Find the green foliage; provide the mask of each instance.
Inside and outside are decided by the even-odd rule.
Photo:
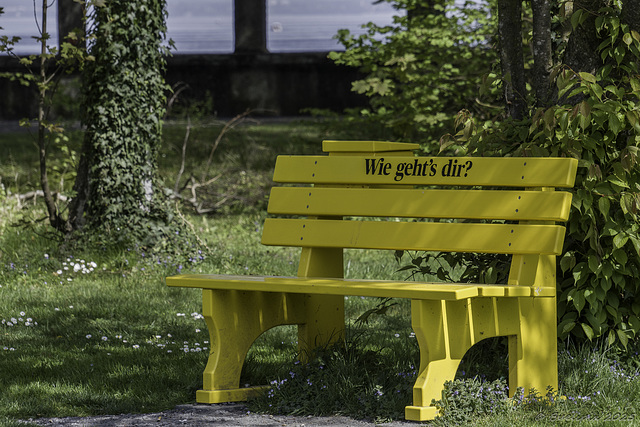
[[[500,379],[490,382],[486,382],[476,378],[470,379],[459,379],[445,382],[442,399],[431,403],[438,408],[440,415],[435,423],[442,425],[460,425],[469,423],[479,416],[504,414],[513,408],[508,398],[508,387],[505,379]]]
[[[558,105],[535,111],[530,118],[520,122],[482,123],[463,113],[458,123],[459,128],[471,128],[472,132],[459,132],[448,140],[447,147],[478,155],[527,156],[572,156],[580,160],[563,256],[560,260],[559,303],[559,335],[591,340],[603,336],[609,344],[618,343],[625,347],[630,340],[637,340],[640,335],[640,240],[637,233],[640,228],[640,170],[638,166],[638,153],[640,142],[640,114],[638,107],[640,96],[640,35],[620,22],[618,8],[603,8],[595,21],[601,42],[598,50],[603,64],[595,73],[579,72],[560,66],[554,71],[559,100]]]
[[[408,271],[411,275],[407,278],[415,281],[417,276],[421,276],[422,280],[432,281],[491,284],[503,284],[507,282],[511,257],[507,255],[497,254],[426,252],[415,253],[402,251],[396,251],[395,256],[400,267],[398,271]],[[402,260],[405,253],[409,255],[410,263],[402,265]]]
[[[89,202],[87,208],[87,217],[89,229],[108,239],[130,241],[149,246],[180,233],[179,229],[171,225],[174,218],[156,174],[158,149],[161,141],[162,120],[165,110],[167,86],[163,78],[167,49],[162,45],[166,30],[165,19],[166,13],[164,0],[106,1],[93,9],[94,27],[91,32],[95,36],[90,52],[94,59],[87,68],[84,95],[86,135],[90,160],[89,183]]]
[[[270,388],[267,393],[249,403],[252,409],[274,414],[300,415],[304,414],[323,415],[346,415],[360,419],[364,418],[373,419],[379,422],[403,418],[404,408],[411,399],[412,385],[416,375],[415,367],[411,363],[410,351],[414,350],[398,339],[391,347],[372,341],[368,346],[364,336],[360,335],[351,340],[321,349],[315,353],[308,363],[295,362],[287,373],[270,383]]]
[[[478,97],[475,87],[480,85],[482,79],[496,60],[496,51],[491,48],[491,39],[495,29],[495,15],[491,16],[483,4],[468,2],[463,5],[455,5],[453,0],[434,2],[433,9],[427,10],[419,0],[384,0],[392,3],[393,7],[408,12],[394,17],[393,25],[381,27],[371,23],[365,25],[366,33],[357,37],[342,29],[336,37],[347,51],[333,52],[329,55],[336,63],[358,68],[367,76],[353,83],[353,91],[369,96],[370,107],[351,114],[366,118],[372,123],[381,123],[392,132],[395,138],[404,138],[428,142],[437,141],[445,128],[451,125],[461,106],[472,109],[480,116],[486,115],[490,108],[476,101]],[[436,145],[432,143],[426,148],[433,151]]]

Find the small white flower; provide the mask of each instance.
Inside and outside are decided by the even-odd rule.
[[[109,339],[105,336],[104,335],[101,339],[103,340],[101,341],[106,341]]]
[[[49,255],[46,253],[45,252],[44,257],[45,259],[49,259]]]
[[[61,275],[63,274],[63,271],[61,270],[57,270],[56,274]]]
[[[134,349],[138,349],[139,347],[140,346],[136,344],[134,345],[133,346]]]
[[[93,336],[91,334],[87,334],[86,337],[88,339],[89,339]]]
[[[26,313],[22,311],[21,313],[20,311],[20,316],[25,316]]]

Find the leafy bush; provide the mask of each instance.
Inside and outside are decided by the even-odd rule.
[[[442,400],[432,402],[439,411],[438,424],[449,425],[453,424],[458,425],[469,423],[477,417],[493,414],[504,414],[513,407],[509,404],[508,387],[505,379],[498,379],[491,382],[486,382],[476,378],[471,379],[459,379],[445,382]]]
[[[448,148],[475,155],[524,156],[572,156],[580,160],[563,256],[560,260],[559,285],[559,335],[563,338],[570,335],[581,340],[605,337],[609,344],[618,343],[626,347],[629,340],[637,339],[640,332],[640,239],[638,235],[640,214],[640,174],[638,166],[638,153],[640,142],[640,113],[637,108],[640,97],[640,34],[620,22],[620,10],[614,8],[602,8],[594,22],[601,41],[599,49],[602,65],[595,73],[577,72],[561,65],[555,72],[559,103],[551,107],[538,109],[531,118],[518,122],[510,120],[494,123],[476,121],[467,112],[460,115],[459,126],[472,132],[460,131],[447,142]]]
[[[248,403],[251,409],[274,414],[346,415],[361,419],[365,418],[380,421],[404,418],[404,408],[411,399],[413,383],[417,373],[415,367],[411,364],[413,347],[405,347],[397,344],[392,347],[380,346],[378,342],[367,343],[360,337],[321,349],[314,353],[307,363],[296,362],[287,373],[270,383],[270,388],[265,394]]]
[[[491,16],[484,6],[472,1],[459,6],[452,0],[434,3],[432,10],[417,0],[384,0],[391,3],[395,9],[403,10],[407,13],[395,16],[393,25],[381,27],[371,23],[365,25],[366,33],[356,37],[347,30],[339,30],[337,40],[346,47],[344,52],[332,52],[330,56],[336,63],[358,68],[367,76],[353,83],[353,91],[369,96],[370,107],[353,113],[356,117],[361,116],[376,124],[382,123],[397,138],[437,141],[439,137],[453,122],[455,116],[462,106],[473,109],[480,116],[485,116],[488,107],[476,102],[477,96],[476,88],[497,58],[495,50],[490,47],[490,40],[495,28],[495,16]],[[437,149],[433,142],[428,148]]]

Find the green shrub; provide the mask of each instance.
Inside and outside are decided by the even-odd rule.
[[[496,51],[490,47],[490,40],[495,30],[495,19],[484,6],[474,2],[467,2],[463,6],[451,0],[433,3],[432,9],[419,0],[387,0],[394,8],[407,12],[394,17],[393,25],[381,27],[371,23],[365,25],[366,33],[356,37],[347,30],[340,30],[336,38],[347,49],[343,52],[332,52],[330,56],[336,63],[358,68],[367,76],[353,83],[353,91],[368,96],[370,107],[352,112],[352,116],[363,117],[376,126],[383,125],[388,131],[389,137],[404,138],[431,143],[427,145],[427,149],[438,150],[435,142],[453,122],[454,117],[461,107],[472,108],[479,115],[486,116],[487,106],[477,102],[478,95],[476,89],[497,59]]]
[[[510,120],[497,123],[476,121],[467,113],[462,114],[459,124],[462,130],[447,142],[447,148],[482,156],[570,156],[580,159],[563,256],[559,263],[559,336],[564,338],[570,335],[580,340],[605,337],[609,344],[618,343],[626,347],[629,341],[637,339],[640,332],[640,215],[640,170],[638,166],[638,152],[640,144],[640,112],[637,107],[640,96],[640,34],[621,23],[618,8],[603,8],[595,21],[601,40],[599,52],[604,64],[594,73],[575,72],[565,67],[556,70],[559,105],[538,109],[531,118],[518,122]]]

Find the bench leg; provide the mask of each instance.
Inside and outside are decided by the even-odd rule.
[[[458,320],[458,324],[448,322],[448,311],[466,311],[467,300],[451,302],[436,300],[412,300],[412,324],[420,349],[420,365],[418,377],[413,389],[413,406],[405,407],[405,418],[414,421],[424,421],[434,419],[438,412],[434,406],[430,406],[432,399],[440,400],[444,382],[449,380],[453,380],[460,361],[466,349],[462,350],[460,346],[469,348],[471,343],[464,343],[465,337],[469,337],[469,323],[466,315]]]
[[[545,395],[549,386],[556,392],[558,388],[556,306],[556,298],[519,298],[518,302],[520,330],[518,334],[509,336],[509,393],[512,398],[518,387],[522,387],[526,396],[535,389],[541,396]]]
[[[409,420],[424,421],[433,419],[437,414],[436,406],[431,406],[431,401],[441,399],[445,381],[453,381],[459,364],[467,350],[481,340],[492,337],[519,334],[517,300],[513,298],[497,298],[479,297],[457,301],[423,300],[412,300],[412,324],[420,349],[420,365],[419,374],[413,389],[413,405],[405,407],[405,418]]]
[[[300,324],[298,330],[298,345],[300,357],[303,362],[307,360],[316,348],[332,344],[341,340],[344,336],[345,325],[344,320],[344,296],[322,295],[305,295],[305,318],[304,323]]]
[[[298,330],[298,342],[301,359],[308,358],[315,348],[339,341],[344,337],[345,326],[344,319],[344,296],[322,295],[306,295],[305,300],[305,320]],[[298,273],[298,277],[331,277],[338,278],[343,277],[343,252],[341,248],[302,248]]]
[[[210,354],[203,376],[203,390],[197,391],[196,400],[200,403],[216,403],[246,400],[253,395],[263,391],[266,387],[239,388],[241,370],[247,353],[251,345],[262,333],[275,326],[302,323],[304,319],[304,295],[266,292],[244,292],[232,290],[204,290],[203,292],[203,314],[209,330],[210,340]]]

